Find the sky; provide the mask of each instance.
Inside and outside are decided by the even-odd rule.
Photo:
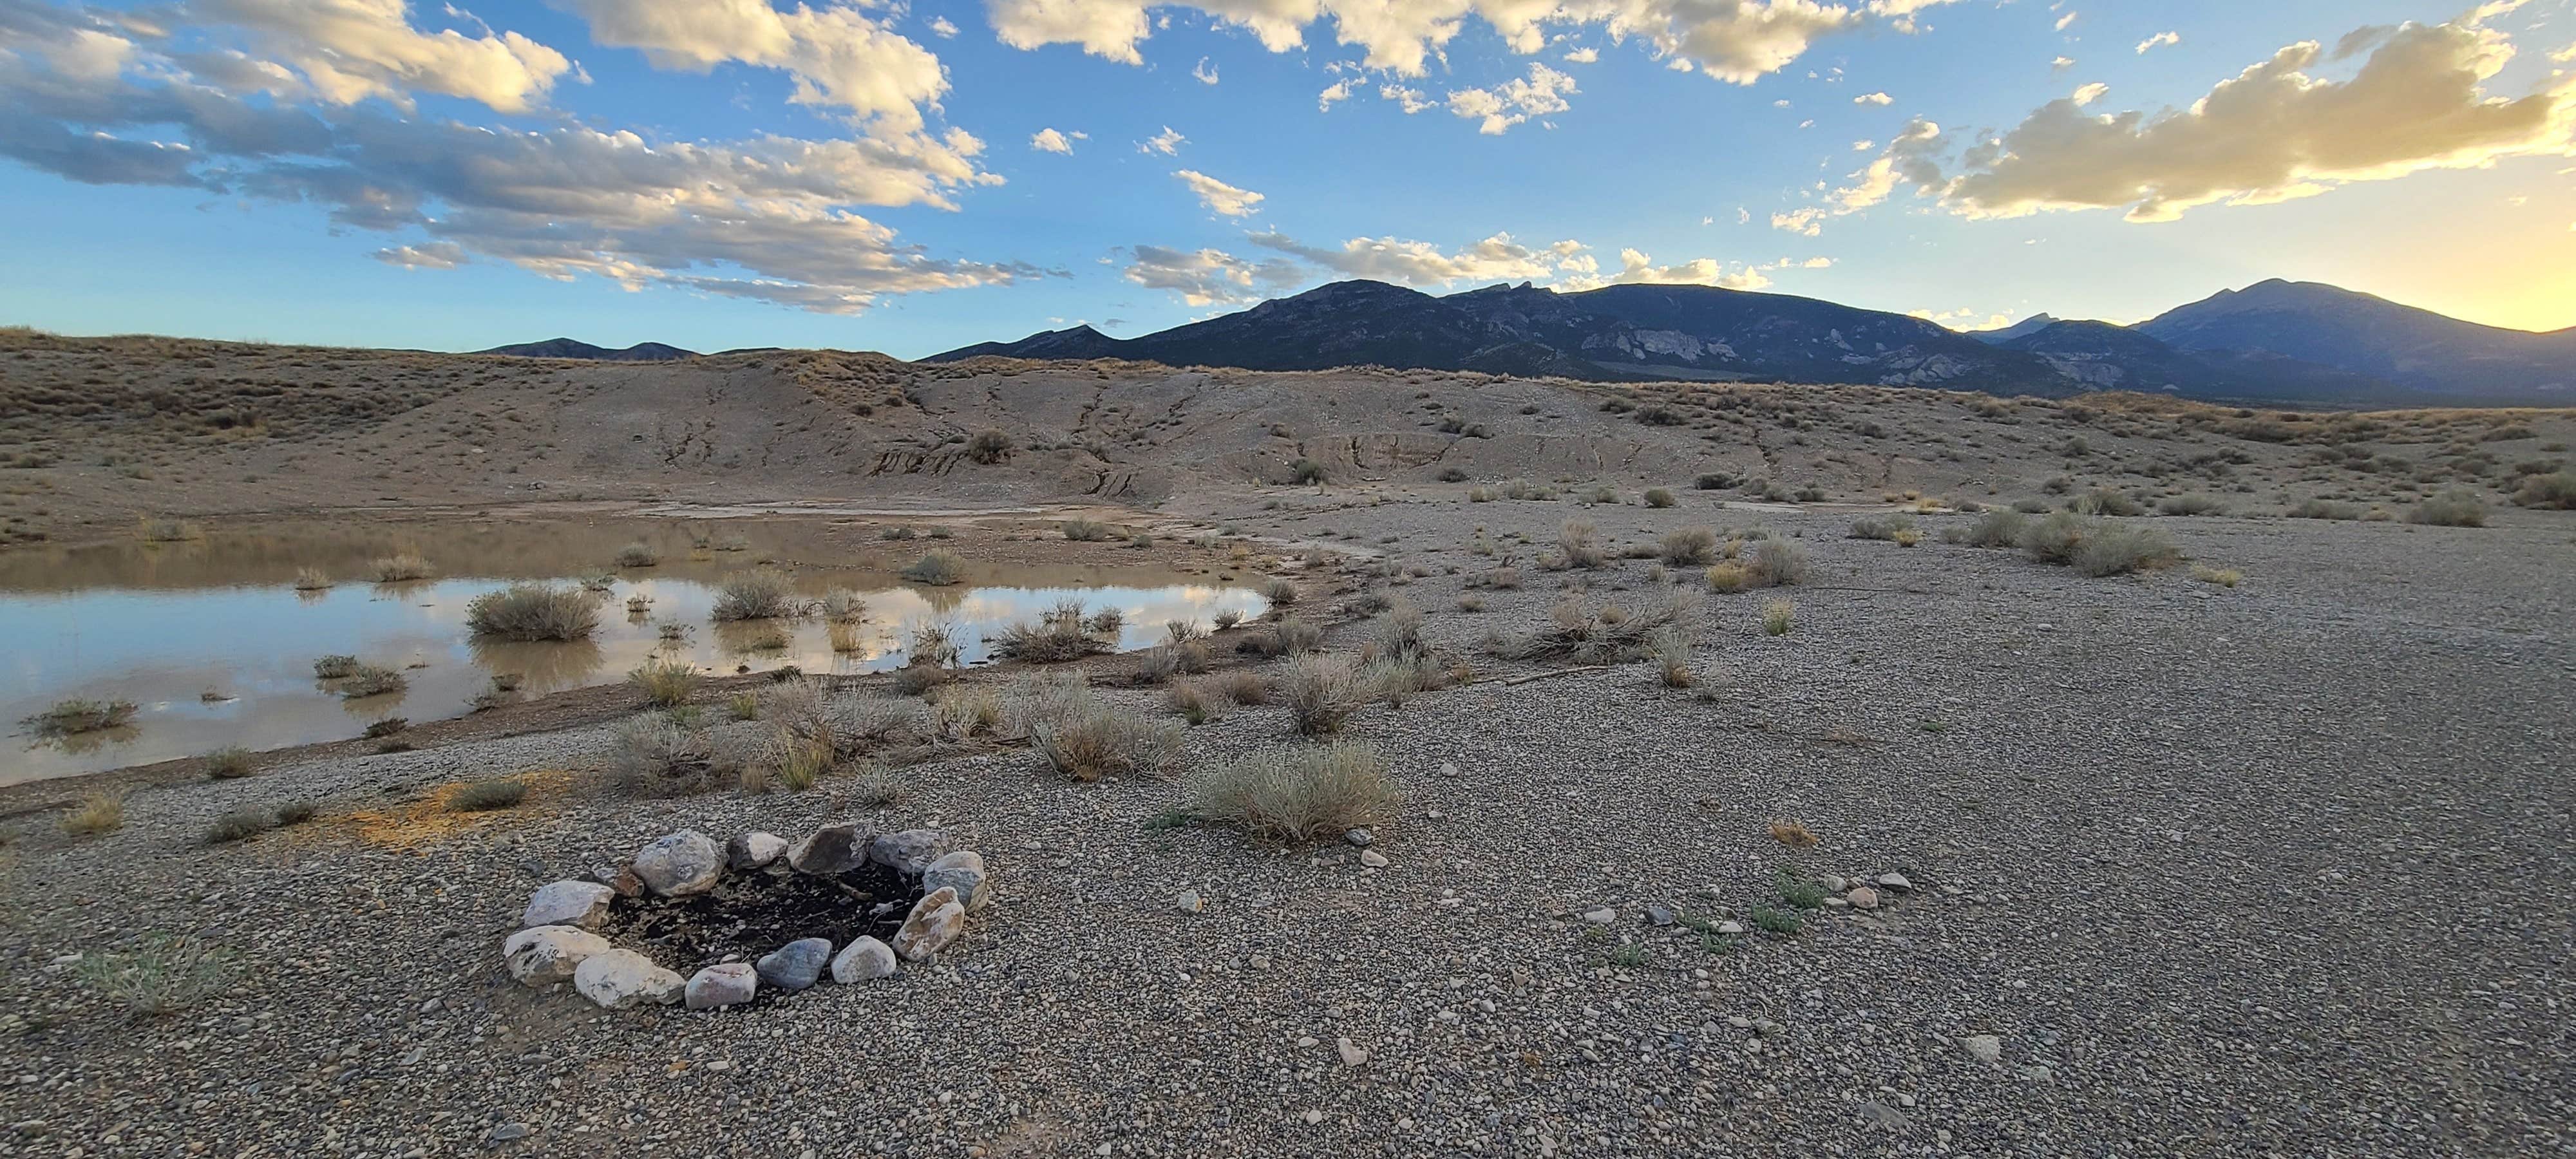
[[[1130,337],[1347,277],[1369,277],[1442,293],[1523,280],[1570,292],[1626,281],[1694,283],[1811,296],[1981,329],[2037,312],[2126,322],[2270,277],[2325,281],[2492,325],[2541,330],[2576,326],[2576,0],[1582,0],[963,0],[857,3],[780,0],[195,0],[177,5],[0,1],[0,324],[336,345],[468,349],[563,335],[601,344],[868,348],[906,357],[1081,323]]]

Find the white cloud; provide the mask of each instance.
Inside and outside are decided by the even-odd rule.
[[[1821,235],[1821,222],[1826,215],[1823,210],[1812,207],[1804,207],[1793,210],[1773,213],[1770,218],[1772,228],[1805,236],[1813,237]]]
[[[1406,115],[1415,114],[1437,106],[1437,102],[1430,101],[1421,91],[1398,85],[1390,84],[1381,87],[1380,94],[1382,99],[1396,102]]]
[[[2088,105],[2107,93],[2109,85],[2099,82],[2092,82],[2078,87],[2069,98],[2076,106]]]
[[[959,34],[959,28],[952,22],[943,16],[933,18],[929,23],[928,27],[933,34],[944,39],[953,38]]]
[[[2063,71],[2075,65],[2076,61],[2070,57],[2059,55],[2052,60],[2052,71]]]
[[[1570,240],[1535,249],[1518,243],[1507,233],[1499,233],[1456,252],[1444,252],[1432,243],[1388,237],[1351,239],[1338,249],[1303,245],[1279,233],[1255,234],[1249,240],[1265,248],[1289,254],[1345,277],[1363,278],[1419,287],[1443,286],[1462,280],[1478,282],[1548,280],[1569,260],[1579,256],[1584,247]]]
[[[1605,279],[1591,279],[1598,284],[1668,284],[1713,286],[1737,290],[1757,290],[1772,284],[1761,271],[1752,269],[1730,269],[1714,259],[1700,258],[1671,265],[1656,266],[1648,254],[1632,248],[1620,250],[1621,269]],[[1575,288],[1593,288],[1586,284]]]
[[[1219,83],[1219,73],[1208,57],[1202,57],[1192,70],[1191,75],[1202,83],[1208,85],[1215,85]]]
[[[1198,307],[1247,301],[1294,286],[1307,276],[1295,262],[1279,258],[1255,263],[1212,248],[1186,251],[1147,245],[1133,247],[1133,261],[1122,271],[1124,279],[1143,287],[1178,292],[1187,305]]]
[[[468,263],[469,259],[462,247],[452,242],[429,242],[419,246],[405,245],[377,250],[373,256],[380,261],[405,268],[446,270],[458,268]]]
[[[1747,84],[1787,66],[1821,37],[1856,28],[1873,18],[1887,20],[1900,31],[1913,31],[1913,16],[1938,0],[1499,0],[1175,0],[986,0],[987,15],[1001,42],[1023,49],[1071,43],[1094,55],[1130,64],[1142,63],[1140,45],[1159,29],[1156,10],[1183,9],[1199,12],[1219,24],[1247,29],[1273,53],[1303,48],[1306,29],[1330,20],[1335,41],[1362,49],[1365,67],[1420,77],[1473,16],[1491,28],[1514,53],[1534,54],[1546,47],[1550,28],[1596,27],[1615,38],[1637,37],[1677,70],[1702,72],[1722,81]]]
[[[2166,31],[2154,35],[2140,42],[2136,47],[2136,53],[2143,54],[2157,47],[2179,44],[2181,39],[2178,33],[2173,31]]]
[[[1877,146],[1874,141],[1863,139],[1854,141],[1852,147],[1854,151],[1865,152],[1873,149]]]
[[[1892,98],[1886,92],[1874,92],[1854,97],[1852,102],[1857,105],[1869,105],[1886,106],[1892,104]]]
[[[2078,13],[2074,11],[2068,11],[2057,20],[2054,25],[2055,30],[2062,32],[2078,19]]]
[[[2322,80],[2303,71],[2321,57],[2317,42],[2294,44],[2221,84],[2185,109],[2090,115],[2072,97],[2044,105],[1994,143],[1968,151],[1964,172],[1941,190],[1954,211],[1973,216],[2018,216],[2042,211],[2125,207],[2132,221],[2164,221],[2209,203],[2264,204],[2323,192],[2340,183],[2392,179],[2425,169],[2479,167],[2513,155],[2576,155],[2576,78],[2558,78],[2551,87],[2516,98],[2490,98],[2481,88],[2511,57],[2512,47],[2495,31],[2457,24],[2403,26],[2389,36],[2349,81]]]
[[[404,0],[200,0],[187,10],[190,17],[243,29],[256,50],[294,68],[316,96],[332,104],[347,105],[375,96],[408,108],[414,91],[471,99],[503,112],[521,112],[542,103],[555,81],[572,68],[558,51],[510,31],[473,37],[451,30],[428,34],[412,27]]]
[[[728,61],[781,70],[793,78],[793,103],[844,108],[855,118],[877,122],[892,131],[912,131],[923,123],[922,107],[937,101],[949,86],[938,58],[916,43],[875,23],[855,7],[776,9],[766,0],[551,0],[585,19],[598,44],[641,50],[656,67],[704,72]],[[275,3],[297,3],[301,0],[260,0]]]
[[[1168,126],[1164,126],[1161,133],[1137,144],[1139,153],[1158,153],[1169,156],[1177,154],[1181,146],[1188,139]]]
[[[1226,217],[1241,218],[1255,214],[1265,195],[1236,187],[1193,170],[1181,170],[1174,173],[1210,211]]]
[[[1597,48],[1588,46],[1570,50],[1562,55],[1562,59],[1567,62],[1581,64],[1589,64],[1598,62],[1599,56]]]
[[[1328,111],[1333,104],[1348,99],[1353,93],[1356,82],[1351,78],[1344,78],[1318,93],[1318,111]]]
[[[1064,134],[1051,127],[1041,129],[1030,138],[1030,148],[1040,151],[1068,155],[1074,152],[1071,143]]]
[[[1564,111],[1570,107],[1564,95],[1579,92],[1571,75],[1532,62],[1527,78],[1518,78],[1494,87],[1451,90],[1445,102],[1450,111],[1461,118],[1480,121],[1479,132],[1486,135],[1502,135],[1512,126],[1526,122],[1529,118]]]

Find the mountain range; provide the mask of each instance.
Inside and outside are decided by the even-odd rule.
[[[697,352],[654,342],[643,342],[621,349],[605,348],[565,337],[534,342],[499,346],[474,353],[530,357],[576,359],[598,361],[666,361],[697,357]]]
[[[1301,370],[1360,365],[1560,376],[1597,381],[1679,380],[1916,385],[2055,396],[2110,389],[2158,392],[2204,400],[2339,405],[2576,405],[2576,328],[2538,334],[2479,325],[2329,285],[2275,280],[2213,295],[2130,327],[2039,315],[1999,330],[1963,334],[1914,317],[1795,296],[1688,285],[1621,285],[1575,293],[1504,284],[1442,296],[1368,280],[1336,282],[1230,314],[1124,340],[1081,326],[945,351],[922,361],[951,362],[981,356],[1071,360],[1107,358],[1267,370]]]

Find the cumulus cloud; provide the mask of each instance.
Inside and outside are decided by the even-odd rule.
[[[1158,153],[1168,156],[1177,155],[1181,145],[1188,139],[1168,126],[1164,126],[1160,133],[1137,144],[1139,153]]]
[[[1947,0],[1406,0],[1174,0],[986,0],[987,17],[1003,43],[1025,49],[1067,43],[1109,60],[1141,64],[1140,47],[1160,26],[1151,14],[1157,9],[1194,10],[1219,24],[1248,30],[1273,53],[1303,48],[1307,29],[1329,20],[1337,43],[1362,49],[1365,66],[1410,77],[1425,75],[1428,61],[1442,53],[1471,17],[1483,22],[1515,52],[1534,55],[1547,45],[1551,28],[1596,27],[1615,38],[1639,37],[1673,67],[1744,85],[1786,67],[1820,38],[1881,18],[1900,31],[1914,31],[1914,15]]]
[[[2157,47],[2179,44],[2181,39],[2178,33],[2173,31],[2166,31],[2154,35],[2140,42],[2136,47],[2135,52],[2141,55]]]
[[[1380,98],[1397,103],[1403,113],[1410,115],[1439,106],[1420,91],[1400,85],[1390,84],[1380,87]]]
[[[1193,170],[1181,170],[1174,173],[1211,212],[1227,217],[1240,218],[1255,214],[1265,195],[1236,187]]]
[[[1869,105],[1886,106],[1892,104],[1892,97],[1884,92],[1874,92],[1854,97],[1852,102],[1857,105]]]
[[[1202,83],[1211,86],[1218,84],[1220,79],[1218,68],[1207,57],[1202,57],[1192,70],[1191,75]]]
[[[187,10],[191,18],[238,28],[257,52],[293,68],[318,99],[341,106],[379,97],[409,108],[412,92],[427,92],[473,100],[503,112],[521,112],[541,103],[557,79],[572,68],[568,59],[555,50],[511,31],[470,36],[450,29],[429,34],[412,26],[405,0],[199,0]]]
[[[167,54],[141,32],[129,37],[115,70],[94,66],[106,56],[77,33],[117,36],[118,16],[53,8],[41,24],[12,6],[0,21],[0,156],[81,182],[191,186],[245,200],[309,204],[340,226],[394,235],[377,258],[410,268],[439,269],[487,259],[553,278],[601,277],[631,289],[662,286],[834,312],[855,312],[886,294],[1007,282],[1044,273],[1031,267],[932,258],[859,212],[859,206],[955,206],[954,192],[999,181],[980,167],[981,142],[965,132],[873,132],[846,139],[808,140],[772,135],[723,142],[659,141],[563,121],[536,131],[500,130],[443,119],[406,119],[365,104],[344,108],[328,90],[356,66],[356,55],[339,57],[328,75],[290,63],[291,76],[221,54]],[[352,30],[316,29],[315,41],[351,42]],[[312,111],[274,95],[287,89],[322,106]],[[376,80],[409,79],[389,70]]]
[[[1070,155],[1074,150],[1066,135],[1054,128],[1048,127],[1040,130],[1030,138],[1030,148],[1039,151]]]
[[[1122,272],[1125,280],[1148,288],[1177,292],[1188,306],[1200,307],[1249,301],[1293,287],[1305,279],[1308,274],[1294,262],[1282,258],[1255,262],[1211,248],[1187,251],[1148,245],[1133,246],[1132,259]]]
[[[949,87],[939,60],[924,47],[877,24],[855,7],[776,9],[766,0],[551,0],[585,19],[597,43],[640,50],[658,67],[702,72],[729,61],[781,70],[793,77],[795,103],[843,108],[862,120],[878,120],[900,132],[918,128],[922,122],[920,107],[936,101]],[[221,0],[226,3],[256,2],[301,5],[304,0]],[[333,0],[342,4],[381,0]]]
[[[1564,95],[1580,92],[1571,76],[1535,62],[1529,66],[1529,75],[1493,87],[1452,90],[1444,103],[1458,117],[1479,121],[1479,132],[1486,135],[1502,135],[1512,126],[1526,122],[1529,118],[1567,110],[1570,106]]]
[[[1344,78],[1318,93],[1318,111],[1328,111],[1333,104],[1350,98],[1355,88],[1355,81],[1350,78]]]
[[[1597,48],[1587,46],[1571,50],[1563,54],[1562,59],[1567,62],[1582,64],[1597,63],[1599,56]]]
[[[1564,261],[1581,253],[1584,247],[1570,240],[1535,249],[1515,241],[1508,233],[1499,233],[1459,250],[1447,253],[1431,243],[1390,237],[1351,239],[1338,248],[1305,245],[1281,233],[1252,234],[1253,244],[1290,255],[1344,277],[1364,278],[1420,287],[1442,286],[1461,280],[1483,282],[1551,279]]]
[[[2322,53],[2316,42],[2294,44],[2222,83],[2186,109],[2092,115],[2073,97],[2049,103],[1991,144],[1968,151],[1965,171],[1941,191],[1954,210],[1972,216],[2017,216],[2044,211],[2125,207],[2130,221],[2164,221],[2209,203],[2260,204],[2319,193],[2341,183],[2392,179],[2425,169],[2478,167],[2509,156],[2576,154],[2576,81],[2560,77],[2552,87],[2517,98],[2490,97],[2482,87],[2513,55],[2502,34],[2467,23],[2406,25],[2389,34],[2350,80],[2336,81],[2308,74]]]
[[[928,28],[935,35],[943,39],[954,38],[961,30],[952,22],[943,16],[933,18],[929,23]]]
[[[1579,279],[1572,288],[1591,288],[1595,285],[1630,284],[1663,284],[1702,285],[1739,290],[1761,289],[1771,284],[1769,278],[1757,269],[1730,268],[1714,259],[1699,258],[1671,265],[1656,265],[1648,254],[1632,248],[1620,250],[1621,269],[1605,278]]]

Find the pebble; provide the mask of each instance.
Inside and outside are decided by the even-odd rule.
[[[1881,901],[1876,890],[1866,886],[1852,888],[1847,895],[1847,899],[1852,906],[1862,909],[1876,909]]]
[[[1348,1037],[1342,1037],[1337,1040],[1337,1047],[1342,1061],[1346,1067],[1358,1067],[1364,1065],[1370,1058],[1369,1052],[1353,1043]]]
[[[1195,890],[1181,892],[1176,899],[1176,908],[1182,913],[1199,913],[1204,907],[1204,902]]]
[[[1879,886],[1898,891],[1907,891],[1912,889],[1913,885],[1907,877],[1900,873],[1891,871],[1878,875],[1876,881]]]
[[[1999,1037],[1991,1034],[1968,1035],[1958,1040],[1968,1053],[1979,1062],[1990,1064],[1999,1062],[2001,1055],[2001,1043]]]
[[[1385,868],[1389,866],[1389,859],[1382,854],[1372,849],[1361,851],[1358,859],[1362,865],[1372,868]]]
[[[1610,925],[1616,918],[1616,911],[1608,906],[1585,912],[1582,916],[1585,921],[1597,925]]]
[[[1370,829],[1363,827],[1355,827],[1346,831],[1345,839],[1348,844],[1364,849],[1373,844],[1374,836]]]

